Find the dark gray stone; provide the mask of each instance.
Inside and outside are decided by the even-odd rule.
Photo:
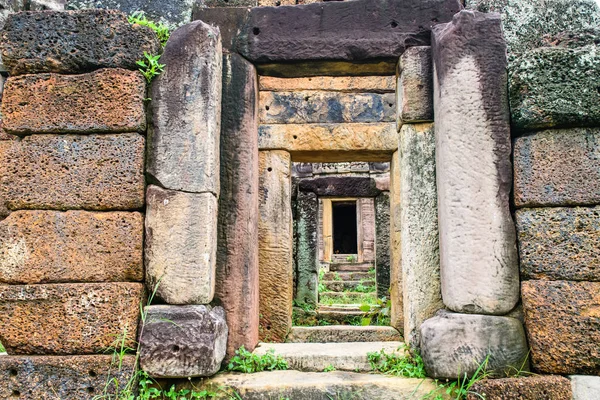
[[[293,178],[301,178],[312,177],[313,175],[313,164],[311,163],[297,163],[297,162],[292,164],[292,174]]]
[[[472,376],[489,355],[487,372],[498,375],[504,376],[508,373],[520,370],[527,365],[526,361],[529,351],[523,327],[517,319],[506,317],[465,314],[459,314],[440,311],[438,315],[424,322],[421,327],[421,353],[428,376],[435,378],[448,379],[455,379],[465,375]]]
[[[223,308],[200,305],[196,306],[180,306],[157,305],[146,307],[147,317],[140,336],[140,368],[155,378],[181,378],[213,375],[218,371],[226,353],[226,346],[228,331]]]
[[[376,231],[375,260],[376,273],[377,293],[378,298],[390,296],[390,197],[389,192],[383,192],[375,198],[375,227]]]
[[[248,17],[250,11],[250,7],[226,7],[210,8],[201,6],[199,1],[194,7],[192,19],[195,21],[200,20],[212,26],[219,28],[222,39],[223,51],[231,51],[235,52],[235,42],[236,38]]]
[[[288,7],[259,7],[252,10],[237,40],[236,49],[249,60],[259,63],[300,61],[305,60],[330,60],[359,61],[371,59],[396,59],[409,46],[429,45],[431,27],[437,23],[448,22],[462,7],[459,0],[424,0],[416,2],[385,0],[358,0],[354,1],[317,3]]]
[[[52,11],[40,12],[23,12],[10,15],[7,20],[0,41],[3,61],[11,75],[46,72],[69,73],[82,73],[101,68],[123,68],[137,70],[136,61],[144,58],[144,53],[157,54],[160,45],[154,32],[147,27],[129,24],[124,13],[112,10],[85,10],[81,11],[57,12]]]
[[[316,193],[300,191],[297,197],[297,249],[296,272],[296,293],[295,298],[297,303],[304,304],[317,305],[318,299],[318,270],[319,266],[317,258],[318,245],[317,241],[318,221],[318,201]]]
[[[332,176],[328,177],[318,177],[310,179],[304,179],[299,182],[299,191],[313,192],[318,196],[353,197],[374,197],[380,194],[381,190],[378,188],[375,180],[369,177]]]

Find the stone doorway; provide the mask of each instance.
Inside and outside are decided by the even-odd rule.
[[[357,215],[357,200],[338,200],[332,202],[332,220],[333,252],[336,257],[345,257],[347,258],[358,257],[358,228],[357,223],[359,219]]]

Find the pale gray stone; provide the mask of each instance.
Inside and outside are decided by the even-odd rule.
[[[155,305],[145,307],[146,320],[140,334],[140,367],[153,378],[179,378],[209,376],[213,375],[220,369],[221,363],[225,356],[228,331],[223,308],[200,305],[183,306]]]
[[[519,298],[519,278],[515,229],[508,205],[512,182],[511,145],[507,91],[506,52],[499,14],[483,14],[464,10],[454,16],[453,22],[433,26],[434,92],[436,145],[436,165],[442,294],[445,306],[457,312],[503,315],[513,309]]]
[[[419,329],[424,321],[434,316],[436,312],[444,307],[441,294],[436,181],[435,154],[435,135],[433,123],[412,125],[408,124],[403,126],[400,133],[400,146],[401,230],[402,256],[401,260],[404,301],[404,337],[407,344],[418,349],[420,340]]]
[[[338,325],[330,326],[298,327],[293,327],[285,342],[291,343],[337,343],[360,342],[382,342],[395,341],[397,342],[402,340],[400,333],[394,328],[387,326],[360,326]]]
[[[600,377],[598,376],[573,375],[569,377],[571,381],[573,392],[573,400],[595,400],[600,399]]]
[[[455,379],[466,374],[471,377],[489,355],[487,368],[488,372],[505,376],[506,373],[518,371],[527,366],[526,361],[529,351],[522,323],[515,318],[481,315],[448,313],[442,311],[436,316],[424,322],[421,327],[421,354],[429,377]]]
[[[433,121],[433,68],[431,56],[431,47],[427,46],[410,47],[400,58],[398,66],[396,111],[398,131],[404,123],[424,122]]]
[[[29,5],[28,9],[31,11],[43,11],[47,10],[56,11],[64,11],[67,0],[29,0]]]
[[[196,193],[207,192],[219,195],[219,151],[221,114],[222,56],[221,39],[218,29],[209,26],[200,21],[196,21],[178,29],[172,34],[161,58],[160,62],[166,65],[165,70],[153,81],[150,96],[151,125],[148,132],[147,171],[155,182],[164,188]]]
[[[217,199],[212,193],[197,194],[165,190],[155,186],[148,186],[146,198],[147,203],[145,229],[146,234],[145,253],[146,281],[152,288],[156,288],[156,296],[169,304],[209,304],[213,299],[215,288],[215,277],[217,238]]]

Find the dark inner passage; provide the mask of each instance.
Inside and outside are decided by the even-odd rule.
[[[333,224],[333,248],[334,254],[357,254],[357,206],[355,201],[353,202],[332,202]]]

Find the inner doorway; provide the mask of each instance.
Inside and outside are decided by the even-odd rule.
[[[345,202],[341,201],[332,203],[333,233],[333,248],[334,254],[350,255],[354,255],[358,254],[358,240],[357,235],[358,231],[357,226],[357,205],[356,201],[349,201]]]

